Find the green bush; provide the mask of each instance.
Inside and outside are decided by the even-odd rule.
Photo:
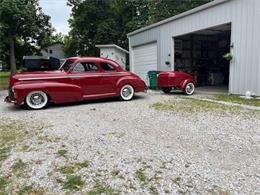
[[[0,72],[0,90],[3,89],[8,89],[9,84],[9,80],[10,72]]]

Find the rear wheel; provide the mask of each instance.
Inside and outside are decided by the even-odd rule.
[[[135,92],[133,87],[130,85],[125,85],[121,88],[120,93],[120,99],[126,101],[127,101],[131,100],[134,96]]]
[[[186,95],[192,95],[194,93],[195,89],[195,85],[191,82],[189,83],[187,83],[185,87],[184,91]]]
[[[25,103],[26,107],[30,109],[36,110],[41,109],[47,106],[47,105],[49,101],[47,94],[41,91],[34,91],[30,93],[26,96]]]
[[[168,94],[172,91],[172,87],[163,87],[162,90],[164,93]]]

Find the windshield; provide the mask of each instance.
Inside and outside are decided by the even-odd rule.
[[[64,71],[68,71],[73,63],[74,62],[69,61],[65,61],[60,67],[59,70]]]

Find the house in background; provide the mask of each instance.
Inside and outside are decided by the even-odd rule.
[[[126,69],[126,59],[128,53],[130,53],[126,50],[114,44],[108,44],[106,45],[96,45],[96,47],[100,48],[100,57],[105,58],[107,58],[116,61],[122,68]]]
[[[65,58],[65,53],[63,51],[63,44],[59,43],[55,43],[47,47],[41,51],[42,56],[48,56],[56,58],[61,59]]]
[[[253,95],[260,96],[260,24],[259,20],[260,16],[260,0],[216,0],[196,8],[135,31],[128,34],[129,41],[130,63],[130,70],[134,72],[146,80],[147,71],[154,70],[164,71],[181,70],[195,75],[200,86],[206,86],[213,89],[212,85],[225,86],[231,94],[244,94],[249,90]],[[233,59],[223,59],[224,54],[226,54]]]

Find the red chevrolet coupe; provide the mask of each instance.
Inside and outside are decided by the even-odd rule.
[[[11,76],[10,81],[9,95],[5,98],[6,102],[14,103],[19,106],[23,104],[31,109],[41,109],[47,106],[50,101],[56,104],[61,103],[71,102],[112,97],[119,97],[125,101],[131,100],[136,92],[142,92],[146,91],[147,87],[144,81],[142,80],[136,75],[130,72],[124,70],[114,61],[107,59],[92,57],[73,57],[67,59],[63,64],[58,71],[28,72],[19,73]]]

